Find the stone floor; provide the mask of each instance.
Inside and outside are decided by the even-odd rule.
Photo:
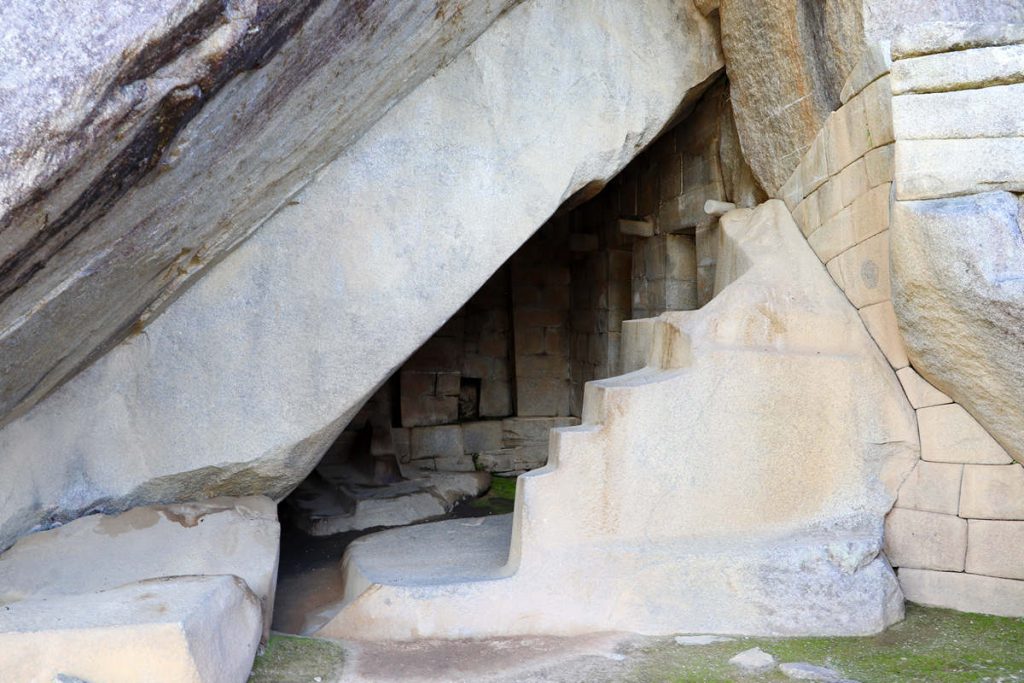
[[[803,662],[830,667],[848,679],[868,683],[1007,683],[1024,679],[1024,619],[1001,618],[908,605],[907,619],[879,636],[860,638],[741,639],[708,645],[680,645],[672,638],[649,638],[612,633],[573,638],[524,638],[471,641],[425,641],[406,643],[335,642],[275,634],[255,665],[250,683],[377,683],[399,681],[439,683],[443,681],[590,683],[713,682],[737,681],[766,682],[790,680],[777,669],[761,674],[744,674],[727,661],[737,653],[756,646],[774,655],[780,662]]]

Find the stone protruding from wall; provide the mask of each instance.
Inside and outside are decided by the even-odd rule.
[[[73,518],[95,508],[123,509],[148,502],[259,492],[281,498],[306,476],[357,409],[403,361],[441,326],[556,209],[580,190],[615,176],[723,66],[716,27],[691,6],[597,0],[581,5],[544,0],[530,0],[505,13],[471,45],[402,100],[253,235],[177,299],[140,334],[120,344],[0,432],[1,548],[29,530]]]
[[[398,639],[580,633],[611,629],[656,634],[687,632],[793,635],[875,633],[902,617],[902,598],[889,565],[880,555],[883,519],[918,454],[914,416],[898,381],[846,299],[837,291],[781,202],[772,201],[754,210],[737,210],[723,216],[718,295],[699,311],[665,313],[654,321],[629,322],[650,333],[624,336],[642,345],[649,360],[646,368],[587,385],[582,426],[553,430],[548,466],[519,477],[515,513],[478,522],[455,520],[371,535],[350,546],[343,562],[345,602],[321,636]],[[627,344],[624,359],[638,356]]]

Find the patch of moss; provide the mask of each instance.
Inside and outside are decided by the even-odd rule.
[[[271,635],[263,652],[257,656],[248,683],[292,683],[313,681],[318,678],[325,683],[339,680],[344,662],[344,650],[341,645],[330,641],[275,633]]]
[[[907,604],[907,619],[879,635],[859,638],[805,638],[783,639],[747,638],[705,646],[680,646],[671,639],[642,647],[630,654],[638,663],[628,680],[685,682],[776,681],[789,680],[777,671],[759,676],[744,676],[727,661],[734,655],[754,646],[773,654],[780,662],[807,662],[836,669],[846,677],[865,683],[973,683],[983,681],[1024,681],[1024,620],[964,613]]]
[[[506,514],[513,512],[517,478],[501,477],[494,476],[491,480],[490,489],[482,496],[468,502],[468,506],[476,513],[484,515]]]

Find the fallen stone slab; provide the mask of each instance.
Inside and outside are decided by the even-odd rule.
[[[53,596],[5,605],[0,609],[0,680],[22,683],[49,683],[55,680],[101,683],[242,683],[247,680],[261,637],[261,602],[238,576],[214,576],[181,576],[147,580],[103,591],[67,596]],[[68,562],[81,570],[84,565]]]
[[[279,530],[274,502],[264,496],[233,499],[214,499],[202,502],[136,508],[115,516],[89,515],[60,527],[26,536],[0,556],[0,606],[9,607],[24,601],[92,593],[143,580],[186,575],[234,575],[241,578],[258,599],[263,613],[264,633],[269,632],[278,566]]]

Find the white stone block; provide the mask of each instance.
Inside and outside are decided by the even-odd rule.
[[[899,369],[909,365],[909,361],[902,336],[899,330],[895,312],[891,301],[887,300],[863,308],[858,311],[869,333],[878,345],[893,368]]]
[[[896,143],[895,165],[896,199],[903,200],[937,198],[999,190],[1019,193],[1024,191],[1024,137],[929,140],[912,140],[898,139]]]
[[[963,465],[950,463],[934,463],[921,460],[900,487],[895,507],[945,514],[956,516],[958,513]]]
[[[827,157],[830,174],[834,176],[863,155],[872,148],[871,139],[865,114],[863,92],[829,115],[825,125],[827,129]]]
[[[1016,520],[1024,520],[1024,468],[1018,464],[998,466],[965,465],[961,490],[959,515],[966,518]]]
[[[963,571],[967,544],[967,521],[955,516],[916,510],[894,508],[885,519],[885,552],[892,566],[922,568],[950,571]]]
[[[146,580],[103,591],[15,602],[0,607],[0,680],[23,683],[49,683],[61,674],[92,683],[244,683],[248,678],[261,636],[260,601],[237,576],[220,575],[216,576],[183,576]],[[67,558],[63,560],[84,572],[89,567]]]
[[[908,94],[895,97],[892,103],[893,122],[900,140],[921,139],[1024,137],[1024,82],[1007,85],[999,85],[979,89],[923,94]]]
[[[1024,45],[1006,45],[977,49],[961,50],[905,59],[896,62],[891,69],[892,92],[896,95],[912,92],[922,93],[972,89],[985,87],[993,83],[1012,83],[1024,80]]]
[[[1024,579],[1024,521],[1000,521],[971,519],[968,525],[968,547],[966,561],[966,571],[970,573],[1013,579]]]
[[[201,502],[135,508],[115,516],[96,514],[83,517],[64,525],[24,537],[0,556],[0,602],[90,593],[142,580],[168,576],[228,574],[241,577],[258,598],[262,606],[266,631],[269,632],[276,586],[280,535],[276,504],[267,497],[258,496],[242,498],[219,498]]]
[[[890,299],[889,252],[888,231],[885,231],[847,250],[826,264],[829,273],[854,305],[859,308]]]
[[[897,375],[913,407],[917,409],[952,403],[952,399],[925,380],[914,370],[910,367],[906,367],[897,371]]]
[[[886,76],[869,85],[860,95],[864,100],[865,117],[870,139],[870,147],[874,148],[892,143],[894,139],[894,132],[892,106],[892,97],[890,89],[890,78]]]
[[[947,462],[981,464],[1008,464],[1013,462],[1009,455],[967,411],[957,404],[952,404],[934,406],[920,409],[917,413],[921,440],[921,459],[936,462]]]
[[[1024,617],[1024,581],[1020,581],[969,574],[906,568],[898,571],[899,582],[906,599],[922,605],[1012,617]]]
[[[844,207],[851,205],[855,199],[866,193],[869,187],[865,164],[863,158],[858,158],[845,168],[834,178],[834,182],[838,182],[841,201]]]

